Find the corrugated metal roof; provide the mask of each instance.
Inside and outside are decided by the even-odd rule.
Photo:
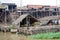
[[[17,7],[17,9],[24,10],[25,10],[29,9],[25,6],[21,7]]]
[[[58,8],[58,6],[50,6],[50,8]]]
[[[43,7],[46,8],[59,8],[56,6],[50,6],[48,7]]]
[[[15,3],[3,3],[1,4],[8,5],[15,5]]]
[[[28,8],[36,8],[36,9],[44,7],[41,5],[27,5]]]

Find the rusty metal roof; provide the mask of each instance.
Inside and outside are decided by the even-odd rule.
[[[26,7],[31,8],[36,8],[36,9],[44,7],[41,5],[29,5]]]
[[[58,8],[58,6],[50,6],[48,7],[43,7],[46,8]]]

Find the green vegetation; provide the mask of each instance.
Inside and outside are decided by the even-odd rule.
[[[44,33],[40,34],[30,35],[29,38],[38,39],[59,39],[60,37],[60,32],[55,32],[57,33]]]
[[[15,27],[12,25],[11,24],[9,28],[12,29]]]
[[[35,26],[39,25],[39,22],[35,22],[31,25]]]

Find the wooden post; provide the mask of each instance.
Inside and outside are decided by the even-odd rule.
[[[26,27],[28,27],[28,17],[26,17]]]
[[[30,27],[30,17],[28,17],[28,27]]]
[[[7,17],[6,13],[6,9],[5,11],[5,25],[7,25],[7,20],[6,15]]]

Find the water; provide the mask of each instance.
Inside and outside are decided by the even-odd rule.
[[[28,40],[28,37],[21,34],[17,34],[7,33],[0,32],[0,40]]]
[[[22,34],[18,34],[6,33],[0,32],[0,40],[60,40],[60,39],[33,39],[27,38],[29,37]]]

